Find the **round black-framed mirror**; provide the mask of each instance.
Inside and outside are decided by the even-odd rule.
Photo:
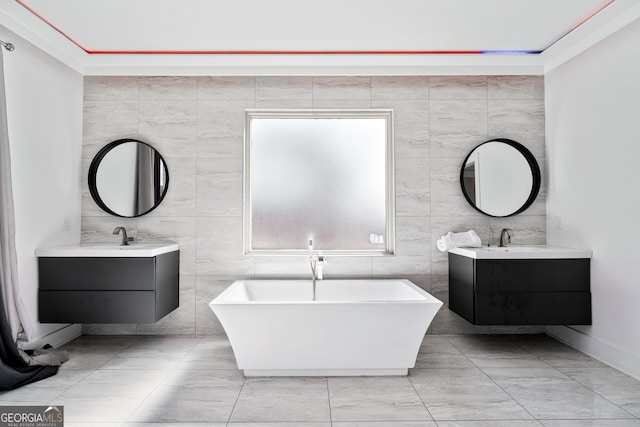
[[[506,217],[516,215],[526,210],[535,200],[539,192],[541,181],[540,168],[533,154],[523,145],[513,140],[502,138],[497,138],[485,142],[475,147],[463,161],[460,173],[460,182],[463,194],[468,202],[477,210],[486,215],[494,217]]]
[[[103,147],[94,157],[89,168],[88,180],[91,196],[101,209],[110,214],[121,217],[136,217],[144,215],[155,209],[163,200],[168,190],[169,176],[167,165],[160,153],[147,143],[133,139],[126,138],[114,141]]]

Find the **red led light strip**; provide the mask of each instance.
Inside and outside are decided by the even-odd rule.
[[[589,20],[604,9],[615,1],[616,0],[609,0],[609,1],[597,9],[592,13],[574,25],[565,35],[568,34],[576,29]]]
[[[481,51],[283,51],[261,50],[252,51],[250,50],[210,51],[92,51],[84,49],[86,52],[92,54],[138,54],[142,55],[165,54],[188,55],[208,54],[215,55],[430,55],[434,54],[457,55],[464,55],[481,54],[485,52]]]
[[[184,50],[176,51],[153,50],[109,51],[91,50],[86,48],[59,28],[53,23],[21,0],[15,0],[21,5],[63,36],[88,54],[103,55],[129,55],[133,54],[142,55],[466,55],[489,54],[500,54],[502,51],[486,51],[482,50],[478,51],[439,51],[435,50],[387,51],[300,51],[294,50],[288,51],[258,50],[222,50],[200,51],[188,51]],[[539,54],[553,45],[586,22],[616,0],[610,0],[592,13],[577,23],[568,31],[546,48],[540,51],[522,51],[518,52],[514,51],[509,53],[530,54]]]
[[[595,10],[590,14],[586,17],[578,22],[565,33],[556,40],[549,45],[545,50],[554,45],[572,32],[578,28],[583,24],[588,21],[596,15],[614,2],[616,0],[609,0],[609,1]]]

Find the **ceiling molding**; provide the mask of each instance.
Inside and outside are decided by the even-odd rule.
[[[565,63],[640,18],[640,3],[636,0],[616,0],[616,1],[576,29],[567,35],[543,52],[540,56],[544,65],[545,74]]]
[[[97,55],[86,59],[85,75],[250,75],[422,75],[542,75],[545,68],[537,55],[367,55],[306,55],[302,56],[282,55],[150,55],[123,55],[115,60],[116,65],[111,61],[112,55],[106,56]]]
[[[0,25],[13,33],[23,40],[7,40],[15,45],[17,50],[19,50],[21,43],[25,42],[30,44],[43,51],[72,69],[82,74],[84,71],[84,66],[81,59],[86,53],[76,46],[67,42],[58,32],[46,25],[42,25],[40,19],[28,12],[16,2],[12,1],[3,1],[0,10]]]

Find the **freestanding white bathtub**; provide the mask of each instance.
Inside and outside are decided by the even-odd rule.
[[[418,351],[428,327],[443,303],[408,280],[393,279],[389,280],[324,280],[316,282],[316,299],[312,300],[312,280],[240,280],[235,282],[209,304],[211,308],[220,320],[229,338],[239,369],[244,369],[244,376],[336,376],[405,375],[415,364]]]

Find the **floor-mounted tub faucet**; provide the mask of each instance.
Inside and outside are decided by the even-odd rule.
[[[125,227],[116,227],[113,232],[112,234],[116,235],[122,232],[122,235],[121,246],[128,245],[130,241],[131,242],[135,239],[132,237],[128,237],[127,234]]]
[[[513,237],[513,233],[514,234],[512,230],[508,228],[506,228],[501,231],[499,243],[499,247],[505,247],[507,243],[511,243],[511,237]],[[505,241],[505,235],[506,237],[506,244]]]
[[[316,301],[316,280],[323,280],[323,265],[327,263],[327,257],[322,254],[322,251],[316,251],[316,253],[313,252],[313,240],[309,238],[309,257],[312,276],[313,300]]]

